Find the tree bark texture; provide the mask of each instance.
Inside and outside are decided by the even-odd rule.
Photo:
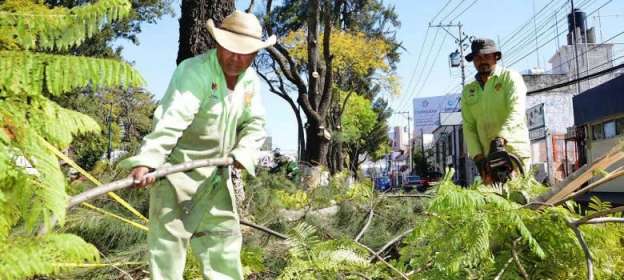
[[[212,18],[215,22],[215,26],[219,26],[225,17],[234,11],[236,3],[232,0],[181,0],[181,15],[179,21],[179,46],[178,55],[176,60],[176,64],[180,63],[184,60],[202,53],[212,48],[216,47],[216,43],[211,37],[207,28],[207,21]]]

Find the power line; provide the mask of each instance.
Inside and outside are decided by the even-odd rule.
[[[432,41],[429,49],[425,58],[425,60],[422,68],[420,72],[414,85],[414,87],[417,87],[428,64],[429,58],[431,58],[431,53],[435,47],[435,43],[437,39],[440,30],[436,30],[433,41]],[[399,100],[400,101],[397,105],[399,106],[404,102],[406,97],[409,96],[409,93],[412,92],[412,88],[407,88],[406,90],[406,94],[400,97]],[[397,106],[392,106],[395,107]]]
[[[425,76],[425,78],[421,84],[420,82],[420,86],[418,91],[413,91],[415,92],[409,96],[411,97],[407,100],[411,100],[414,97],[421,93],[423,88],[428,81],[429,78],[433,70],[436,61],[435,57],[439,58],[440,53],[442,49],[442,45],[446,42],[446,38],[448,38],[448,35],[445,35],[438,48],[438,51],[435,56],[434,56],[427,73]],[[399,105],[401,109],[400,110],[404,109],[406,104],[410,103],[409,102],[405,102],[401,105]]]
[[[461,0],[458,4],[458,5],[454,6],[456,7],[452,9],[451,12],[450,12],[444,17],[439,21],[442,22],[443,22],[453,13],[465,2],[465,0]]]
[[[534,32],[529,30],[518,40],[516,40],[516,43],[505,51],[508,57],[514,57],[518,53],[522,51],[527,49],[529,45],[533,44],[535,36]],[[550,20],[550,16],[548,15],[540,21],[538,29],[543,31],[537,35],[538,39],[549,32],[554,28],[558,28],[560,23],[565,27],[566,23],[567,13],[565,13],[561,16],[561,20],[556,20],[548,29],[543,29],[548,25]],[[597,0],[586,0],[586,1],[582,3],[577,7],[583,8]],[[556,11],[564,10],[568,3],[564,3],[564,5],[560,6]],[[559,33],[552,39],[549,42],[558,38],[558,36],[564,33],[565,31]],[[504,49],[504,46],[501,46],[501,49]],[[564,30],[567,28],[563,28]],[[529,52],[532,54],[533,52]]]
[[[601,71],[581,77],[568,81],[551,86],[546,87],[541,89],[534,90],[526,93],[528,94],[526,95],[531,95],[543,92],[549,91],[563,87],[568,86],[575,83],[591,79],[610,73],[616,71],[616,70],[624,68],[624,63],[617,65]]]
[[[441,13],[453,0],[448,0],[446,3],[438,12],[431,20],[430,22],[434,22],[435,20]]]
[[[473,2],[466,7],[466,8],[451,20],[451,22],[452,22],[457,19],[462,15],[469,9],[475,5],[478,0],[473,0]]]
[[[405,89],[408,90],[410,89],[416,73],[418,69],[419,63],[420,65],[420,60],[422,56],[424,48],[425,48],[425,44],[427,41],[430,28],[429,25],[426,30],[424,39],[422,42],[417,59],[415,66],[407,86]]]
[[[538,13],[533,15],[526,23],[522,24],[519,28],[514,31],[508,36],[504,38],[501,44],[501,48],[506,45],[509,42],[525,28],[533,21],[535,17],[539,15],[543,11],[551,4],[556,0],[552,0],[539,10]],[[562,0],[566,3],[567,3],[568,0]]]
[[[561,35],[568,31],[565,28],[564,30],[558,33],[553,37],[545,42],[537,47],[540,48],[553,41],[557,39]],[[520,54],[520,58],[519,59],[515,59],[513,63],[507,64],[510,65],[514,64],[516,63],[527,57],[532,54],[536,52],[534,51],[530,51],[524,55]],[[611,0],[610,0],[598,8],[592,11],[588,16],[592,15],[593,14],[611,2],[613,1]],[[541,37],[555,27],[555,23],[554,25],[547,29],[542,31],[537,37]],[[585,2],[583,4],[587,4],[591,1],[592,2],[596,0],[590,0]],[[567,15],[563,17],[562,22],[565,22],[565,18]],[[509,56],[512,57],[517,58],[512,55]],[[531,45],[532,42],[527,43]],[[510,61],[512,59],[506,58]],[[519,49],[523,49],[525,48],[521,48]]]

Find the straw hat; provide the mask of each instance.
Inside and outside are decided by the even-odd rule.
[[[219,45],[232,52],[242,54],[248,54],[253,53],[261,49],[274,45],[276,42],[276,36],[272,35],[267,40],[262,40],[262,28],[257,18],[252,14],[237,10],[224,19],[220,27],[216,27],[212,19],[208,19],[207,26],[209,32]]]

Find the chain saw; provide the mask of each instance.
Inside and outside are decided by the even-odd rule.
[[[505,140],[502,138],[495,138],[490,144],[490,151],[487,157],[481,160],[477,165],[485,183],[504,183],[511,179],[514,170],[518,170],[523,176],[525,173],[522,162],[518,157],[506,151],[505,146]]]

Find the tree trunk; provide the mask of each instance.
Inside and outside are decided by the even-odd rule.
[[[322,165],[327,166],[327,155],[329,147],[330,142],[322,136],[319,136],[319,131],[315,125],[310,125],[306,130],[307,139],[306,144],[306,156],[305,161],[306,161],[313,165]]]
[[[216,47],[216,43],[211,37],[207,29],[207,21],[211,18],[215,21],[215,25],[219,26],[222,20],[228,15],[233,12],[235,8],[235,4],[233,0],[182,0],[181,7],[181,15],[179,21],[179,48],[176,63],[178,64],[186,59],[202,53],[212,48]]]

